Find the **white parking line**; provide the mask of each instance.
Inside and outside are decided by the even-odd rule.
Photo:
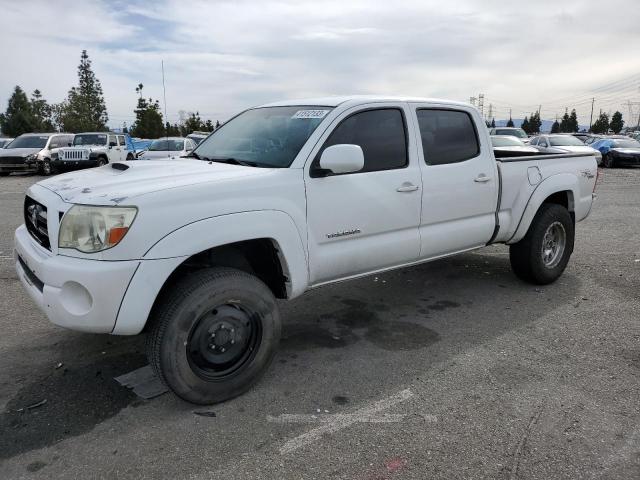
[[[404,415],[388,415],[379,413],[414,396],[410,389],[405,389],[385,399],[381,400],[350,414],[324,415],[281,415],[277,417],[266,417],[270,421],[281,423],[301,423],[320,422],[322,425],[288,441],[280,449],[280,454],[287,454],[312,443],[320,439],[323,435],[337,432],[356,423],[379,423],[398,422],[403,420]]]

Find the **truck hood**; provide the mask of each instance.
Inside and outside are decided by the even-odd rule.
[[[0,149],[0,157],[5,157],[9,156],[14,157],[18,157],[20,156],[25,157],[31,154],[38,153],[43,149],[39,148],[11,148],[9,149]]]
[[[256,168],[195,160],[182,159],[175,161],[133,161],[110,164],[102,167],[72,172],[47,179],[37,184],[57,194],[66,202],[96,205],[110,205],[126,203],[131,199],[148,193],[205,183],[214,183],[233,180],[250,176],[267,175],[275,169]]]

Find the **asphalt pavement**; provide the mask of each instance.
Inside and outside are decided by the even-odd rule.
[[[145,365],[143,338],[76,333],[55,327],[37,310],[19,284],[13,266],[13,231],[22,221],[23,192],[40,176],[0,177],[0,460],[0,479],[36,478],[309,479],[513,479],[640,478],[640,169],[605,170],[597,191],[599,196],[589,218],[577,226],[575,251],[564,275],[553,285],[538,288],[519,281],[510,272],[507,247],[498,246],[423,265],[322,288],[281,306],[284,323],[282,347],[267,375],[248,394],[212,407],[191,406],[168,393],[145,401],[113,379]]]

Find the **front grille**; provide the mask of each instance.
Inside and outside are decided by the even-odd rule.
[[[62,153],[62,159],[67,160],[80,160],[84,159],[88,157],[88,151],[86,150],[63,150]]]
[[[20,156],[4,156],[0,157],[0,165],[9,165],[24,164],[25,158],[26,157]]]
[[[43,205],[26,195],[24,205],[24,212],[25,224],[27,229],[33,238],[45,248],[50,250],[51,249],[48,231],[47,216],[47,208]]]

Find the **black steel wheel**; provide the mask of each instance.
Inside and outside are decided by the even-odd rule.
[[[232,398],[246,391],[264,374],[276,352],[280,337],[281,326],[276,300],[269,288],[256,277],[240,270],[219,267],[199,270],[184,277],[171,286],[157,303],[151,316],[147,345],[148,358],[156,373],[171,390],[184,400],[198,404],[212,404]]]

